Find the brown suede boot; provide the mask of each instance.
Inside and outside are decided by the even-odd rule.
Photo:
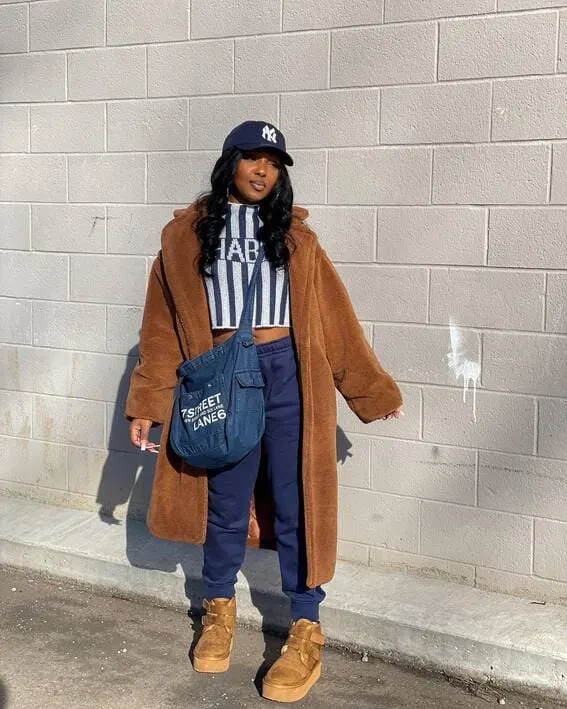
[[[285,702],[292,702],[302,699],[321,676],[321,656],[325,638],[321,631],[320,623],[314,623],[306,619],[300,619],[291,625],[287,642],[281,650],[281,655],[265,676],[263,683],[263,697],[276,701]]]
[[[203,632],[193,652],[193,668],[199,672],[219,673],[228,670],[236,623],[236,598],[217,598],[209,600],[205,599],[203,604],[206,611],[203,621]]]

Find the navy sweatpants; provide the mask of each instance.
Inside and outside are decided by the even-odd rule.
[[[326,596],[321,586],[310,590],[306,585],[306,566],[305,533],[301,484],[301,406],[295,352],[291,336],[256,346],[265,383],[264,395],[265,399],[266,424],[263,442],[267,458],[267,471],[275,509],[275,535],[282,580],[282,590],[291,600],[292,620],[306,618],[315,621],[319,620],[319,604]],[[244,459],[235,464],[208,471],[208,520],[206,540],[204,546],[203,579],[206,599],[221,597],[229,598],[235,595],[236,576],[244,560],[248,532],[250,503],[259,468],[261,448],[259,443]]]

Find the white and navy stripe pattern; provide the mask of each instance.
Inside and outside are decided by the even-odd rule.
[[[257,238],[258,231],[262,223],[259,217],[259,205],[245,205],[228,202],[226,221],[220,236],[220,245],[217,251],[217,257],[212,267],[212,276],[205,278],[211,324],[212,329],[237,329],[244,304],[244,299],[259,250],[260,244]],[[264,257],[257,281],[253,315],[253,327],[290,327],[289,296],[289,276],[287,267],[274,269],[268,260]]]

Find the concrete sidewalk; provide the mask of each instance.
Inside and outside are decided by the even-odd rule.
[[[505,688],[536,692],[553,699],[567,700],[567,607],[543,605],[524,599],[493,593],[443,581],[378,570],[340,562],[334,581],[326,586],[328,595],[322,610],[322,622],[329,641],[336,645],[366,650],[380,658],[422,669],[438,670],[462,679],[493,683]],[[200,584],[201,550],[195,546],[164,542],[151,537],[143,523],[129,520],[120,525],[105,523],[94,513],[56,507],[0,496],[0,564],[44,572],[83,583],[107,593],[130,598],[142,598],[173,607],[201,606]],[[279,573],[275,553],[250,550],[238,583],[239,621],[257,628],[287,627],[287,601],[278,590]]]

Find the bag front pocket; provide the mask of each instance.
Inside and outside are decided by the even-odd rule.
[[[227,413],[226,400],[226,394],[223,375],[219,375],[197,389],[185,390],[181,389],[177,404],[177,411],[179,427],[176,431],[177,444],[187,453],[199,453],[226,444],[225,433]]]
[[[264,409],[264,392],[265,382],[261,370],[246,370],[235,372],[236,386],[235,396],[236,402],[236,411],[239,413],[244,413],[251,410],[258,411]]]

